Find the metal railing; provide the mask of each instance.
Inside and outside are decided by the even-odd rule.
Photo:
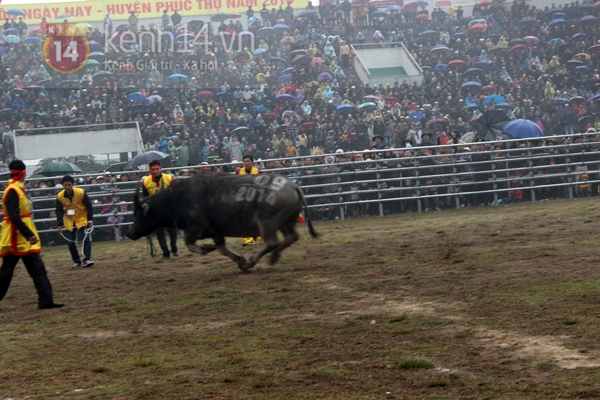
[[[556,144],[544,143],[538,139],[390,149],[257,161],[258,166],[265,172],[282,174],[297,182],[304,191],[313,220],[328,220],[443,210],[482,206],[495,206],[512,202],[543,201],[554,199],[569,199],[598,195],[600,183],[600,138],[593,134],[553,137]],[[132,203],[138,181],[145,175],[145,171],[105,173],[104,182],[98,182],[96,176],[78,176],[78,186],[86,190],[93,204],[96,241],[121,240],[127,228],[132,222]],[[38,178],[27,181],[28,193],[31,198],[34,217],[44,245],[65,244],[56,231],[56,196],[62,187],[40,187],[51,185],[59,179]],[[193,173],[234,172],[241,164],[211,164],[212,172],[204,171],[205,166],[165,169],[178,177],[184,169]]]

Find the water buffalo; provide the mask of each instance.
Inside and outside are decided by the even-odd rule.
[[[134,200],[134,222],[127,235],[131,239],[136,240],[151,233],[158,227],[175,227],[185,231],[185,243],[190,251],[203,255],[218,249],[224,255],[232,259],[243,272],[251,268],[267,253],[272,252],[270,262],[271,266],[278,261],[281,251],[297,241],[299,236],[295,227],[301,211],[305,209],[306,223],[313,238],[318,236],[311,223],[303,193],[299,187],[284,176],[272,174],[242,175],[214,174],[198,175],[187,179],[176,180],[172,185],[151,197],[141,198],[138,184]],[[227,248],[225,239],[227,237],[252,237],[261,236],[264,240],[264,245],[248,260]],[[215,244],[196,245],[196,240],[212,238]],[[283,242],[279,242],[277,235],[278,230],[284,234]]]

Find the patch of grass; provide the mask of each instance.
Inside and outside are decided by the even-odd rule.
[[[309,372],[308,376],[312,378],[328,378],[334,374],[334,370],[331,368],[327,366],[320,366],[320,367],[313,369]]]
[[[416,358],[409,358],[411,359],[406,359],[398,361],[396,365],[397,368],[402,369],[408,370],[415,369],[431,369],[435,367],[434,364],[424,359]]]

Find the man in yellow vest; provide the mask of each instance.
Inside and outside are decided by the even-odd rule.
[[[66,174],[61,181],[64,190],[58,193],[56,204],[56,211],[58,230],[59,233],[63,233],[67,239],[67,243],[72,259],[74,263],[73,267],[91,267],[95,264],[91,259],[91,254],[92,248],[90,231],[83,235],[83,263],[80,257],[77,247],[78,232],[84,229],[93,229],[93,206],[87,194],[83,188],[74,188],[74,178]]]
[[[48,278],[44,263],[40,255],[41,247],[37,230],[32,220],[30,202],[24,190],[24,182],[26,174],[26,165],[20,160],[14,160],[9,165],[11,178],[8,185],[5,189],[2,198],[3,221],[0,230],[0,256],[3,260],[0,270],[0,301],[3,299],[9,288],[18,259],[22,259],[29,274],[33,281],[38,293],[38,309],[61,308],[63,304],[54,302],[51,284]]]
[[[162,173],[162,166],[158,160],[150,163],[150,175],[143,178],[143,196],[153,196],[160,190],[165,189],[172,184],[174,177],[168,174]],[[166,228],[170,238],[171,250],[170,254],[166,241],[165,234],[165,228],[158,228],[156,231],[156,236],[163,253],[162,259],[169,259],[171,253],[176,257],[179,256],[177,244],[177,228]]]
[[[249,155],[243,156],[243,167],[237,168],[236,174],[241,175],[256,175],[261,173],[260,169],[259,169],[254,166],[253,157]],[[243,246],[255,245],[255,239],[252,237],[248,237],[243,239]],[[263,239],[259,237],[259,238],[262,243]]]

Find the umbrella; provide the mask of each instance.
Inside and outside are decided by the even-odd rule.
[[[119,162],[121,163],[117,163],[110,166],[104,171],[107,172],[112,172],[116,173],[117,172],[121,172],[126,171],[125,167],[126,169],[127,162]]]
[[[262,48],[259,48],[255,50],[251,53],[254,55],[259,55],[264,53],[268,50],[266,50]]]
[[[570,102],[577,103],[581,103],[586,102],[586,99],[584,97],[580,96],[575,96],[570,99]]]
[[[125,32],[129,30],[131,30],[130,29],[129,25],[125,24],[121,24],[115,28],[115,31],[120,32]]]
[[[28,45],[40,43],[41,41],[41,39],[37,37],[28,37],[24,39],[23,42],[24,43]]]
[[[483,74],[483,70],[478,68],[471,68],[469,69],[463,73],[464,75],[475,74]]]
[[[384,10],[377,10],[373,12],[370,15],[374,17],[385,17],[387,16],[387,12]]]
[[[14,35],[8,35],[6,36],[5,36],[4,40],[9,43],[16,43],[20,42],[20,38],[18,36]]]
[[[288,25],[284,24],[276,24],[272,27],[275,29],[286,30],[290,30],[290,27]]]
[[[478,119],[472,122],[472,125],[476,132],[476,137],[481,137],[487,140],[495,140],[497,136],[502,134],[504,125],[510,120],[503,111],[494,110],[484,111]]]
[[[600,6],[600,1],[597,1],[593,4],[595,8],[599,8]]]
[[[5,13],[9,15],[20,16],[26,16],[26,13],[22,10],[18,8],[11,8]]]
[[[527,50],[528,47],[526,45],[522,44],[518,45],[516,45],[510,48],[510,53],[514,53],[515,52]]]
[[[463,83],[461,86],[462,89],[467,88],[471,88],[475,87],[477,88],[481,88],[482,85],[478,82],[474,81],[470,81]]]
[[[185,75],[181,74],[174,74],[168,77],[168,79],[176,82],[182,82],[187,83],[189,82],[189,78]]]
[[[210,20],[214,22],[222,22],[230,18],[229,17],[227,14],[226,14],[222,12],[218,12],[210,17]]]
[[[299,19],[300,18],[304,18],[313,16],[317,14],[317,11],[313,9],[306,9],[304,10],[298,14]]]
[[[451,49],[444,45],[436,45],[430,50],[431,52],[438,51],[448,51]]]
[[[433,68],[435,72],[436,72],[441,69],[444,71],[447,71],[448,67],[448,64],[438,64]]]
[[[37,173],[38,174],[48,177],[54,177],[64,175],[78,174],[82,174],[83,172],[78,166],[72,163],[68,162],[52,162],[43,166]]]
[[[317,65],[321,65],[325,63],[325,61],[323,58],[319,57],[316,57],[312,59],[310,63],[311,67],[316,67]]]
[[[552,26],[558,24],[567,22],[566,21],[566,20],[562,18],[558,18],[554,19],[548,23],[548,26]]]
[[[525,42],[525,40],[520,38],[516,38],[511,40],[510,39],[509,46],[513,46],[519,44],[524,44]]]
[[[303,124],[298,127],[298,131],[302,132],[305,131],[313,130],[317,128],[317,123],[315,122],[308,122]]]
[[[101,79],[99,78],[109,79],[113,77],[113,74],[109,71],[100,71],[92,75],[92,78],[95,79]]]
[[[588,51],[593,52],[600,52],[600,44],[595,44],[597,45],[593,45],[588,48]]]
[[[490,95],[481,103],[484,105],[490,105],[492,100],[493,101],[495,102],[495,104],[501,103],[505,103],[506,101],[505,97],[498,95]]]
[[[490,47],[490,52],[500,51],[504,51],[508,49],[507,48],[503,46],[499,45],[496,45],[491,48]]]
[[[568,42],[572,42],[578,40],[584,40],[588,35],[584,33],[576,33],[568,39]]]
[[[474,24],[467,29],[470,31],[486,31],[488,28],[489,27],[485,24]]]
[[[242,15],[238,13],[230,13],[226,15],[230,18],[228,19],[236,19],[241,17]]]
[[[296,101],[297,99],[293,96],[289,94],[285,93],[281,94],[280,94],[275,97],[276,100],[283,101],[291,100]]]
[[[91,66],[98,65],[102,64],[100,62],[94,59],[91,58],[87,60],[85,64],[86,65]]]
[[[214,96],[215,100],[225,100],[226,98],[233,99],[233,94],[229,92],[225,91],[224,92],[220,92],[218,93]]]
[[[294,67],[287,67],[289,68],[285,68],[283,71],[282,70],[280,74],[283,75],[289,75],[289,73],[298,70]]]
[[[89,54],[89,57],[105,57],[105,54],[101,52],[93,52]]]
[[[303,49],[297,49],[293,51],[292,50],[292,55],[297,56],[295,55],[303,54],[301,55],[307,54],[307,50]]]
[[[248,53],[242,52],[241,53],[237,53],[233,58],[234,61],[240,62],[242,61],[246,61],[250,59],[250,55]]]
[[[240,126],[231,131],[230,133],[232,136],[235,132],[235,134],[246,133],[244,132],[249,131],[249,128],[244,126]]]
[[[500,103],[495,105],[495,108],[508,109],[514,108],[513,107],[511,104],[507,103]]]
[[[491,85],[487,85],[482,87],[482,92],[486,93],[493,92],[496,90],[495,86]]]
[[[556,105],[563,105],[569,103],[569,99],[560,97],[556,97],[551,101]]]
[[[377,107],[377,106],[375,103],[371,102],[366,102],[358,106],[358,109],[365,110],[371,110]]]
[[[284,38],[280,41],[281,44],[285,44],[294,43],[296,42],[295,38],[290,36],[288,36]]]
[[[194,36],[195,35],[187,33],[189,34],[182,34],[176,37],[176,40],[179,42],[190,41],[194,40]]]
[[[274,28],[270,27],[264,27],[262,28],[261,28],[256,32],[257,36],[264,36],[272,33],[275,32]]]
[[[533,17],[526,17],[522,18],[518,21],[520,24],[529,23],[537,22],[537,19]]]
[[[54,19],[59,20],[69,19],[74,18],[71,15],[67,14],[62,14],[58,16]]]
[[[522,39],[526,42],[526,43],[535,45],[539,43],[540,41],[540,39],[535,36],[527,36]]]
[[[455,40],[460,38],[461,40],[465,35],[466,34],[462,32],[458,32],[456,33],[451,36],[451,40]]]
[[[294,58],[291,63],[294,64],[307,64],[311,63],[311,57],[306,55],[299,55]]]
[[[600,99],[600,94],[596,95],[595,95],[591,97],[587,100],[588,102],[589,103],[594,102]]]
[[[451,68],[459,68],[464,67],[468,64],[463,60],[462,60],[456,59],[458,60],[453,60],[448,63],[448,67]]]
[[[1,109],[0,111],[0,115],[11,115],[13,111],[13,109],[11,108],[4,108],[6,109]]]
[[[429,19],[429,16],[425,14],[420,14],[415,17],[415,20],[422,20]]]
[[[598,18],[592,15],[586,15],[578,20],[579,23],[594,22],[598,21]]]
[[[583,65],[583,61],[579,60],[571,59],[566,62],[567,65],[572,66],[579,66]]]
[[[594,5],[593,5],[589,3],[583,3],[578,6],[578,8],[583,10],[585,9],[589,10],[594,8]]]
[[[492,64],[491,62],[483,60],[484,61],[478,61],[475,65],[480,68],[489,68]]]
[[[439,35],[439,32],[434,30],[427,30],[420,33],[421,36],[435,35]]]
[[[211,98],[215,95],[212,92],[208,91],[201,91],[195,95],[197,96],[195,97],[200,98]]]
[[[530,120],[524,119],[516,119],[505,124],[503,130],[505,133],[509,134],[515,138],[523,139],[524,138],[543,137],[544,135],[543,131],[538,124]]]
[[[339,113],[345,111],[351,112],[353,108],[354,108],[352,104],[342,104],[336,108],[337,112]]]
[[[549,41],[548,41],[547,45],[550,46],[556,46],[562,43],[564,43],[564,40],[560,38],[554,38]]]
[[[131,170],[137,168],[142,165],[146,165],[153,161],[158,160],[163,160],[170,156],[169,155],[159,151],[150,151],[139,154],[127,162],[126,169]]]
[[[156,101],[161,102],[162,102],[163,98],[159,95],[156,94],[149,96],[148,95],[147,99],[151,105],[152,104]]]
[[[129,101],[133,101],[140,102],[146,101],[147,97],[141,93],[139,92],[136,92],[129,94],[127,98]]]
[[[487,6],[492,4],[492,1],[490,0],[483,0],[479,2],[479,5],[482,6]]]
[[[265,113],[269,111],[269,109],[262,105],[258,105],[251,108],[254,110],[255,110],[260,113]]]
[[[415,1],[416,5],[423,8],[428,6],[428,2],[424,1]]]
[[[444,122],[444,119],[442,118],[433,118],[427,122],[427,124],[432,125],[438,124]]]
[[[574,69],[577,72],[582,73],[586,73],[591,71],[591,68],[587,66],[583,65],[581,66],[579,66]]]
[[[10,35],[15,34],[19,32],[18,29],[14,28],[8,28],[3,31],[3,35]]]
[[[374,95],[365,95],[367,96],[363,96],[363,100],[364,99],[368,101],[378,101],[379,99],[380,98]]]
[[[332,80],[333,80],[333,77],[331,73],[327,72],[321,72],[317,77],[317,81]]]

